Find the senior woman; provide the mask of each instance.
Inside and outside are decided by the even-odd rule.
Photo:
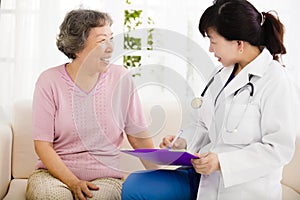
[[[125,132],[133,148],[153,148],[153,143],[151,139],[145,136],[147,129],[140,102],[128,73],[124,67],[110,64],[110,60],[113,50],[111,25],[112,21],[108,14],[92,10],[79,9],[70,11],[66,16],[60,27],[60,32],[57,38],[57,46],[72,62],[45,70],[38,79],[35,88],[33,103],[32,127],[35,150],[39,158],[34,172],[28,180],[26,199],[90,199],[120,199],[120,195],[123,175],[119,165],[120,145],[123,139],[123,132]]]

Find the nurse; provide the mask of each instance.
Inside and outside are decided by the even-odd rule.
[[[201,174],[198,190],[193,189],[199,179],[195,180],[190,172],[180,176],[181,170],[171,172],[167,171],[135,173],[130,176],[123,185],[123,199],[183,199],[228,200],[237,199],[248,200],[259,199],[278,200],[282,198],[281,182],[283,166],[289,162],[293,155],[295,146],[296,122],[299,110],[295,87],[290,80],[286,70],[279,61],[280,55],[287,53],[283,42],[284,26],[272,12],[260,12],[246,0],[219,0],[206,9],[200,20],[199,30],[202,35],[209,38],[210,42],[209,49],[224,67],[216,76],[224,83],[219,86],[215,80],[211,84],[210,88],[217,88],[217,92],[212,92],[204,97],[202,106],[198,105],[200,115],[196,120],[195,126],[185,130],[176,148],[185,146],[201,158],[191,160],[195,174]],[[168,147],[175,136],[167,136],[161,143],[162,148]],[[156,188],[162,188],[155,196],[150,189],[150,184],[156,184]],[[180,193],[178,197],[172,197],[174,193]],[[185,188],[188,192],[184,193],[180,187]],[[202,112],[212,109],[212,113]],[[175,179],[170,174],[177,174]],[[139,180],[144,182],[139,185]],[[189,136],[192,132],[193,138]]]

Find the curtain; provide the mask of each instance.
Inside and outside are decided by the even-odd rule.
[[[28,0],[19,1],[7,0],[2,0],[1,5],[0,25],[1,29],[0,36],[1,45],[0,50],[0,91],[1,95],[0,102],[1,107],[0,119],[8,121],[10,117],[11,109],[14,102],[23,99],[31,98],[37,76],[47,65],[52,65],[60,59],[62,59],[58,56],[50,56],[58,53],[53,50],[53,44],[55,44],[55,33],[57,29],[57,19],[59,16],[58,9],[58,1],[50,1]]]

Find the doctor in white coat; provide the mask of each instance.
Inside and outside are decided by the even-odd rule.
[[[183,134],[173,145],[177,148],[186,148],[200,157],[192,160],[194,170],[184,174],[182,170],[172,171],[150,171],[134,173],[129,176],[123,185],[122,199],[153,199],[157,200],[170,199],[227,200],[278,200],[282,198],[281,187],[282,169],[293,157],[295,146],[295,135],[298,130],[297,123],[299,119],[299,98],[295,86],[287,73],[285,67],[280,64],[279,57],[286,52],[283,42],[284,27],[277,17],[268,12],[260,12],[246,0],[217,0],[213,5],[206,9],[200,20],[199,30],[204,37],[208,37],[210,41],[209,51],[213,53],[222,66],[208,83],[206,92],[192,101],[192,106],[199,111],[199,116],[194,116],[195,122],[188,128],[183,130]],[[164,148],[169,147],[176,136],[166,136],[160,146]],[[153,185],[157,188],[156,192],[148,189]]]
[[[224,68],[215,76],[220,78],[224,84],[219,87],[213,81],[210,87],[215,88],[218,92],[212,92],[205,97],[202,105],[195,103],[195,108],[210,110],[204,106],[210,106],[213,111],[209,116],[207,112],[200,114],[201,120],[193,137],[188,144],[189,151],[199,152],[200,159],[194,159],[192,163],[195,171],[201,174],[197,199],[228,200],[238,199],[245,200],[253,200],[257,199],[273,200],[282,198],[280,180],[281,182],[283,166],[289,162],[293,156],[295,145],[295,137],[299,110],[296,90],[289,77],[286,70],[278,61],[278,56],[287,53],[283,44],[283,26],[279,20],[270,13],[258,12],[248,1],[232,0],[227,0],[216,2],[204,12],[200,20],[199,29],[202,35],[208,37],[210,41],[209,49],[222,64]]]

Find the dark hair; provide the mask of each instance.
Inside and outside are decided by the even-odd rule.
[[[60,26],[60,32],[57,38],[56,44],[59,50],[65,54],[68,58],[72,59],[76,59],[76,53],[80,52],[85,46],[86,41],[89,35],[90,30],[95,27],[101,27],[107,25],[111,26],[112,22],[111,18],[108,14],[93,10],[80,9],[70,11],[65,17],[64,20]]]
[[[278,55],[287,53],[283,43],[284,27],[280,20],[269,12],[264,12],[260,13],[252,4],[245,0],[216,0],[213,5],[206,9],[200,19],[199,26],[199,31],[204,37],[207,36],[207,29],[212,28],[215,30],[227,40],[240,40],[248,42],[252,45],[259,47],[261,49],[264,45],[269,50],[272,55],[274,60],[278,60]]]

